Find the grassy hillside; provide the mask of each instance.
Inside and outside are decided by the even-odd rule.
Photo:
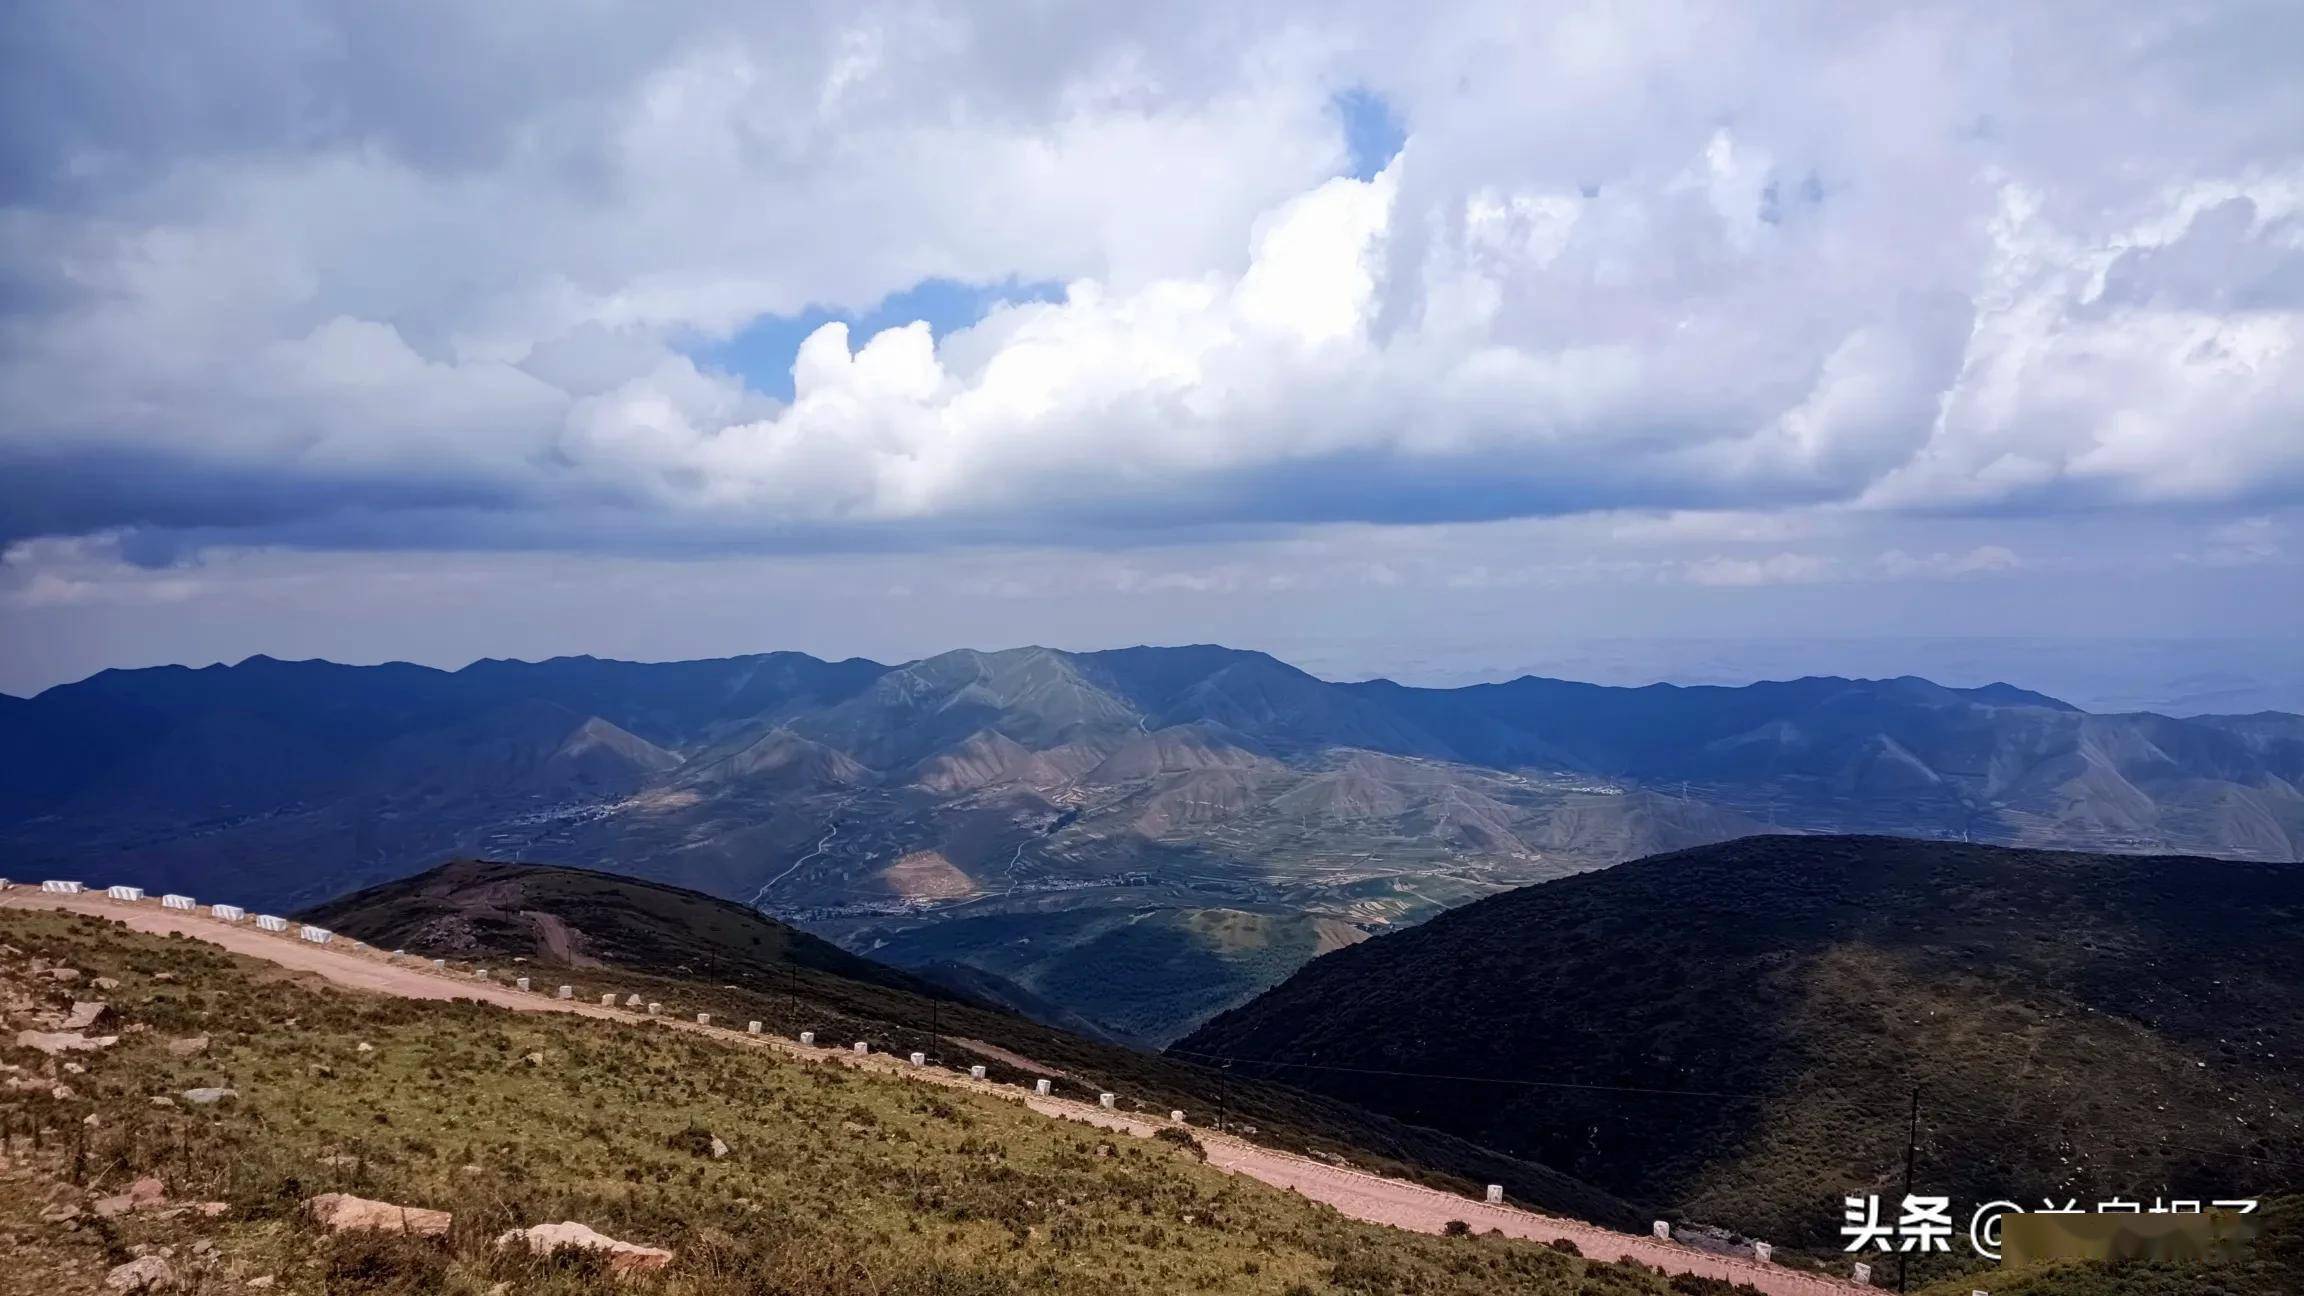
[[[379,947],[421,949],[433,956],[518,955],[570,966],[613,966],[720,981],[785,967],[827,973],[845,980],[920,994],[938,993],[925,982],[770,919],[745,906],[689,890],[596,871],[466,859],[315,905],[305,916],[312,922],[354,934]]]
[[[1352,1223],[1292,1195],[1204,1167],[1189,1146],[1047,1121],[1006,1100],[732,1046],[684,1032],[455,1003],[385,1000],[314,985],[194,942],[138,935],[98,918],[15,912],[0,919],[0,1013],[11,1032],[81,993],[47,980],[39,962],[117,981],[105,991],[121,1041],[72,1074],[28,1048],[0,1044],[10,1074],[41,1078],[0,1092],[10,1171],[0,1178],[1,1293],[92,1293],[109,1267],[164,1248],[183,1291],[242,1291],[257,1277],[285,1293],[524,1293],[658,1292],[697,1296],[999,1296],[1014,1294],[1417,1293],[1421,1296],[1727,1296],[1725,1284],[1679,1281],[1507,1239],[1418,1235]],[[539,1261],[489,1244],[500,1230],[561,1219],[676,1253],[664,1273],[621,1284],[577,1260]],[[297,1215],[300,1201],[328,1190],[455,1213],[445,1238],[321,1234]],[[219,1215],[188,1209],[98,1217],[92,1201],[146,1174],[162,1178],[171,1203],[222,1202]],[[220,1084],[238,1096],[209,1107],[151,1098]],[[206,1047],[188,1055],[168,1044],[197,1036]]]
[[[315,908],[309,918],[380,947],[533,969],[573,968],[568,978],[735,1021],[759,1020],[785,1036],[812,1029],[828,1038],[863,1039],[893,1054],[922,1051],[943,1065],[987,1064],[994,1076],[1012,1080],[1053,1073],[1061,1093],[1119,1092],[1149,1110],[1221,1115],[1262,1142],[1466,1190],[1490,1182],[1506,1184],[1518,1199],[1579,1218],[1636,1227],[1643,1218],[1622,1200],[1546,1168],[1310,1092],[1085,1038],[989,1006],[837,948],[735,904],[679,889],[591,871],[482,861],[460,861]]]
[[[1877,838],[1762,837],[1664,855],[1495,897],[1318,960],[1286,984],[1187,1038],[1177,1052],[1262,1060],[1241,1066],[1531,1157],[1674,1213],[1789,1242],[1830,1243],[1844,1192],[1897,1191],[1912,1091],[1922,1092],[1918,1186],[1973,1204],[2000,1197],[2263,1196],[2304,1180],[2304,881],[2294,866],[2173,858],[2077,855]]]

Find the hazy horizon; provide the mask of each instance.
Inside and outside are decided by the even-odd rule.
[[[2304,672],[2294,640],[1911,639],[1857,638],[1826,640],[1608,637],[1532,642],[1499,659],[1458,648],[1381,666],[1382,645],[1334,640],[1286,645],[1227,643],[1223,646],[1266,653],[1334,683],[1382,679],[1419,687],[1452,688],[1535,675],[1612,686],[1734,686],[1815,676],[1879,679],[1915,675],[1949,687],[1972,688],[2000,682],[2043,693],[2093,712],[2152,711],[2176,716],[2280,710],[2304,713]],[[233,666],[257,657],[366,666],[402,662],[453,672],[482,660],[545,661],[559,656],[659,663],[807,649],[771,645],[688,657],[644,657],[580,651],[474,658],[351,657],[264,652],[200,661],[125,663],[101,669]],[[1193,641],[1173,639],[1099,643],[957,643],[919,653],[810,652],[827,660],[863,658],[894,666],[943,652],[970,649],[989,652],[1036,646],[1078,652],[1146,645],[1174,647]],[[76,676],[9,693],[26,697],[89,677]]]

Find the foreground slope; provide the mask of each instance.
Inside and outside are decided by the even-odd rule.
[[[660,1292],[694,1296],[994,1296],[1030,1292],[1283,1294],[1309,1291],[1727,1296],[1728,1288],[1499,1238],[1446,1238],[1349,1221],[1294,1194],[1207,1166],[1189,1140],[1141,1138],[1048,1118],[1009,1098],[651,1022],[615,1022],[472,1003],[382,998],[281,976],[277,968],[194,942],[129,932],[102,918],[0,908],[0,1023],[15,1031],[54,1027],[75,997],[100,990],[112,1042],[63,1061],[23,1042],[0,1044],[7,1073],[0,1221],[9,1238],[0,1293],[93,1293],[134,1256],[160,1262],[175,1290],[313,1293]],[[582,1255],[540,1260],[493,1242],[505,1230],[564,1219],[672,1254],[668,1268],[621,1279]],[[298,1207],[330,1190],[454,1215],[445,1236],[322,1231]],[[233,1094],[201,1103],[189,1094],[219,1086]]]
[[[316,907],[304,917],[384,949],[546,973],[707,1012],[720,1022],[760,1020],[772,1034],[814,1030],[827,1039],[864,1040],[898,1057],[920,1051],[938,1066],[986,1065],[993,1074],[1020,1080],[1048,1077],[1069,1093],[1126,1092],[1153,1109],[1214,1113],[1266,1143],[1450,1185],[1506,1184],[1518,1199],[1579,1218],[1629,1226],[1640,1218],[1626,1202],[1549,1169],[1299,1089],[1231,1077],[1221,1071],[1072,1034],[844,951],[741,906],[690,891],[587,870],[464,859]]]
[[[1881,838],[1772,836],[1677,852],[1508,893],[1318,960],[1278,988],[1208,1024],[1174,1051],[1272,1076],[1527,1155],[1659,1207],[1776,1238],[1824,1242],[1838,1226],[1841,1194],[1880,1192],[1899,1181],[1911,1091],[1921,1090],[1920,1185],[1962,1201],[2127,1196],[2250,1197],[2304,1179],[2304,869],[2284,865],[2162,857],[2099,856]]]

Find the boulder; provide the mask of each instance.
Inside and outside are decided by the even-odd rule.
[[[53,1056],[72,1051],[94,1051],[109,1047],[117,1042],[118,1036],[88,1036],[76,1031],[43,1032],[33,1031],[19,1031],[15,1044]]]
[[[205,1036],[196,1036],[172,1040],[165,1046],[171,1056],[186,1057],[202,1054],[209,1046],[209,1038]]]
[[[175,1274],[163,1258],[151,1254],[110,1269],[103,1281],[107,1290],[125,1292],[144,1292],[173,1290],[176,1285]]]
[[[403,1232],[424,1236],[438,1236],[447,1232],[453,1222],[450,1212],[403,1206],[340,1193],[325,1193],[307,1200],[303,1207],[313,1221],[329,1232],[369,1230]]]
[[[607,1237],[578,1222],[564,1221],[508,1231],[498,1237],[496,1245],[525,1244],[532,1253],[543,1255],[564,1248],[578,1248],[607,1252],[609,1273],[616,1275],[646,1273],[661,1269],[671,1261],[674,1253],[663,1249],[638,1245]]]
[[[210,1105],[228,1099],[237,1099],[237,1089],[226,1087],[200,1087],[183,1091],[180,1096],[186,1101],[198,1105]]]
[[[92,987],[101,991],[109,991],[119,989],[120,983],[117,979],[107,976],[100,976],[93,979],[91,983]]]
[[[100,1001],[76,1001],[63,1023],[63,1029],[69,1031],[84,1031],[95,1024],[106,1013],[108,1005]]]
[[[102,1218],[113,1218],[133,1212],[155,1210],[167,1204],[165,1185],[158,1179],[146,1175],[134,1181],[124,1193],[100,1198],[93,1203],[94,1213]]]
[[[62,984],[68,984],[75,983],[82,979],[82,973],[77,969],[66,967],[58,967],[47,970],[45,974],[49,980]]]

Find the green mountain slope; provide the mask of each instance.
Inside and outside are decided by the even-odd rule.
[[[1200,1020],[1232,1004],[1245,988],[1275,983],[1323,951],[1364,938],[1359,929],[1290,912],[1192,906],[1190,897],[1152,894],[1140,906],[999,912],[895,929],[872,952],[905,966],[924,965],[939,957],[980,968],[1046,1000],[1059,992],[1101,1028],[1132,1039],[1161,1041],[1173,1023]]]
[[[1277,989],[1211,1022],[1173,1050],[1295,1083],[1532,1157],[1672,1212],[1788,1242],[1828,1243],[1845,1193],[1891,1192],[1901,1176],[1910,1093],[1921,1090],[1920,1188],[1966,1201],[2127,1196],[2254,1197],[2304,1179],[2304,869],[2275,864],[2045,852],[1883,838],[1774,836],[1687,850],[1511,892],[1317,960]]]
[[[586,870],[465,859],[314,907],[302,917],[383,948],[518,967],[544,982],[552,969],[571,969],[569,979],[711,1013],[717,1021],[761,1021],[780,1035],[812,1030],[827,1039],[870,1041],[879,1051],[901,1055],[918,1051],[945,1065],[985,1064],[995,1077],[1019,1082],[1047,1075],[1073,1097],[1120,1091],[1154,1112],[1182,1108],[1277,1145],[1468,1190],[1489,1182],[1506,1184],[1518,1198],[1568,1215],[1617,1224],[1638,1224],[1638,1213],[1621,1200],[1548,1169],[1318,1095],[1068,1033],[841,949],[736,904],[682,889]]]

